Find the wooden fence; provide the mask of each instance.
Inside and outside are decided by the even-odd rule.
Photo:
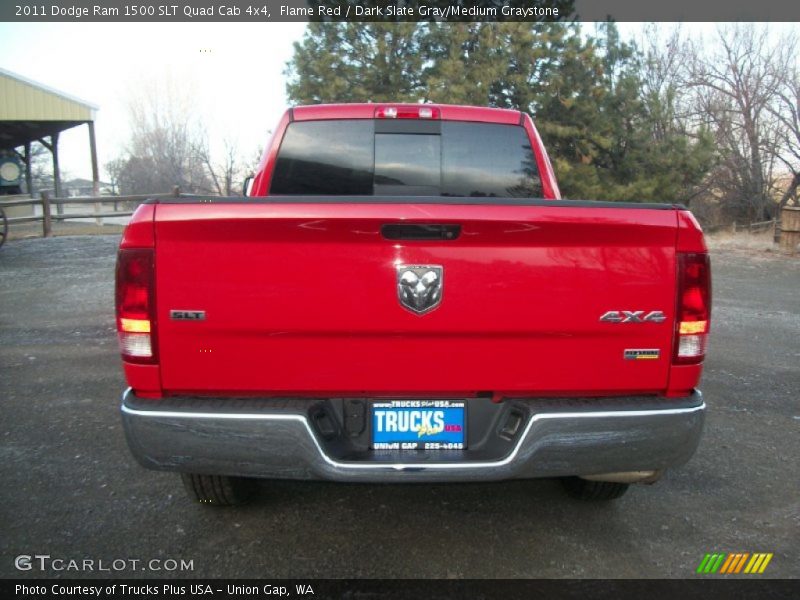
[[[780,227],[780,220],[775,219],[759,222],[755,222],[748,224],[741,224],[733,223],[733,232],[746,231],[750,233],[755,233],[763,231],[773,230]]]
[[[780,241],[782,251],[791,254],[800,254],[800,206],[784,206],[782,210],[782,216],[781,220],[783,224]]]
[[[98,225],[102,225],[102,218],[131,216],[138,205],[148,199],[174,198],[181,196],[179,188],[175,187],[171,193],[116,196],[51,198],[49,190],[41,192],[41,198],[30,198],[26,196],[0,196],[0,208],[8,208],[22,206],[41,206],[41,215],[11,217],[7,218],[9,226],[19,223],[34,222],[42,222],[43,237],[52,236],[52,222],[76,219],[95,219]],[[781,236],[781,221],[777,219],[743,225],[733,222],[733,232],[744,231],[751,233],[773,230],[774,242],[779,243]],[[70,213],[59,209],[66,205],[80,205],[93,206],[92,212]],[[119,210],[120,205],[133,205],[133,209]],[[113,210],[104,210],[103,204],[114,204]],[[53,207],[59,208],[54,215],[52,211]]]
[[[773,242],[777,244],[780,243],[782,230],[781,227],[781,219],[772,219],[767,221],[755,222],[748,224],[741,224],[733,223],[733,232],[735,233],[745,231],[751,234],[773,230]]]
[[[0,197],[0,208],[9,208],[23,206],[41,206],[41,214],[29,216],[7,217],[9,227],[19,223],[34,222],[42,222],[43,237],[48,237],[52,236],[52,222],[76,219],[95,219],[98,225],[102,224],[102,218],[122,217],[131,216],[138,205],[146,200],[176,197],[180,196],[179,188],[175,188],[172,193],[118,196],[77,197],[51,198],[49,192],[45,191],[41,193],[41,198],[33,198],[17,196],[10,196],[8,201]],[[54,214],[52,208],[66,205],[84,205],[93,207],[91,211],[74,213],[59,210]],[[104,209],[104,205],[113,204],[113,210]],[[127,209],[120,210],[120,206],[128,205]]]

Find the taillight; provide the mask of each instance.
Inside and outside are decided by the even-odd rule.
[[[439,108],[422,105],[416,107],[393,107],[389,106],[383,107],[378,107],[375,111],[375,118],[384,119],[440,119],[440,113]]]
[[[676,330],[673,360],[675,364],[692,364],[701,362],[705,355],[710,322],[711,304],[711,282],[709,258],[707,253],[678,253],[678,301],[676,315]]]
[[[150,249],[123,249],[119,251],[116,272],[116,306],[117,328],[120,347],[124,360],[131,362],[152,364],[157,362],[155,338],[156,330],[156,319],[154,285],[154,251]]]

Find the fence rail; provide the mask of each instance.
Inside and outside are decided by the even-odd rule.
[[[48,191],[41,191],[41,198],[32,198],[25,196],[0,196],[0,208],[9,208],[23,206],[41,206],[42,215],[11,217],[6,218],[10,225],[42,221],[43,237],[50,237],[52,233],[52,222],[74,219],[95,219],[98,225],[102,224],[100,219],[131,216],[134,210],[117,210],[119,204],[128,203],[134,203],[139,204],[149,199],[162,199],[180,197],[180,189],[176,186],[171,193],[116,196],[78,197],[51,197]],[[774,242],[779,242],[781,235],[781,219],[773,219],[765,221],[742,224],[733,223],[733,232],[746,231],[753,233],[772,229],[774,233]],[[94,205],[94,212],[88,212],[67,214],[60,210],[53,214],[51,206],[61,207],[65,205]],[[104,211],[102,205],[114,203],[114,211]]]
[[[42,192],[41,198],[33,198],[17,196],[9,196],[10,200],[5,200],[0,197],[0,208],[9,208],[23,206],[40,206],[42,215],[7,217],[8,225],[42,221],[43,237],[50,237],[52,233],[52,222],[73,219],[95,219],[99,225],[102,218],[125,217],[133,215],[134,210],[116,210],[121,203],[134,203],[139,204],[149,199],[163,199],[181,196],[177,187],[171,193],[116,196],[78,197],[69,197],[51,198],[47,191]],[[94,211],[68,214],[59,211],[53,215],[52,207],[65,205],[94,205]],[[114,211],[104,210],[102,205],[114,203]]]
[[[759,222],[754,222],[747,224],[741,224],[733,223],[733,232],[736,233],[740,231],[746,231],[753,233],[760,231],[766,231],[771,229],[778,230],[780,226],[780,219],[773,219]]]

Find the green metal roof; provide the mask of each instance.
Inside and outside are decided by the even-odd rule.
[[[27,79],[21,76],[0,68],[0,121],[93,121],[98,107],[87,102]]]
[[[8,150],[85,123],[94,121],[97,106],[0,68],[0,149]]]

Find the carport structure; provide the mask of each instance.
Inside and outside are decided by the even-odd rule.
[[[94,120],[98,107],[69,95],[0,68],[0,151],[14,152],[25,165],[27,193],[32,195],[31,148],[32,142],[39,142],[51,152],[55,197],[61,197],[61,179],[59,161],[59,135],[65,130],[84,124],[88,126],[94,195],[98,195],[98,167]]]

